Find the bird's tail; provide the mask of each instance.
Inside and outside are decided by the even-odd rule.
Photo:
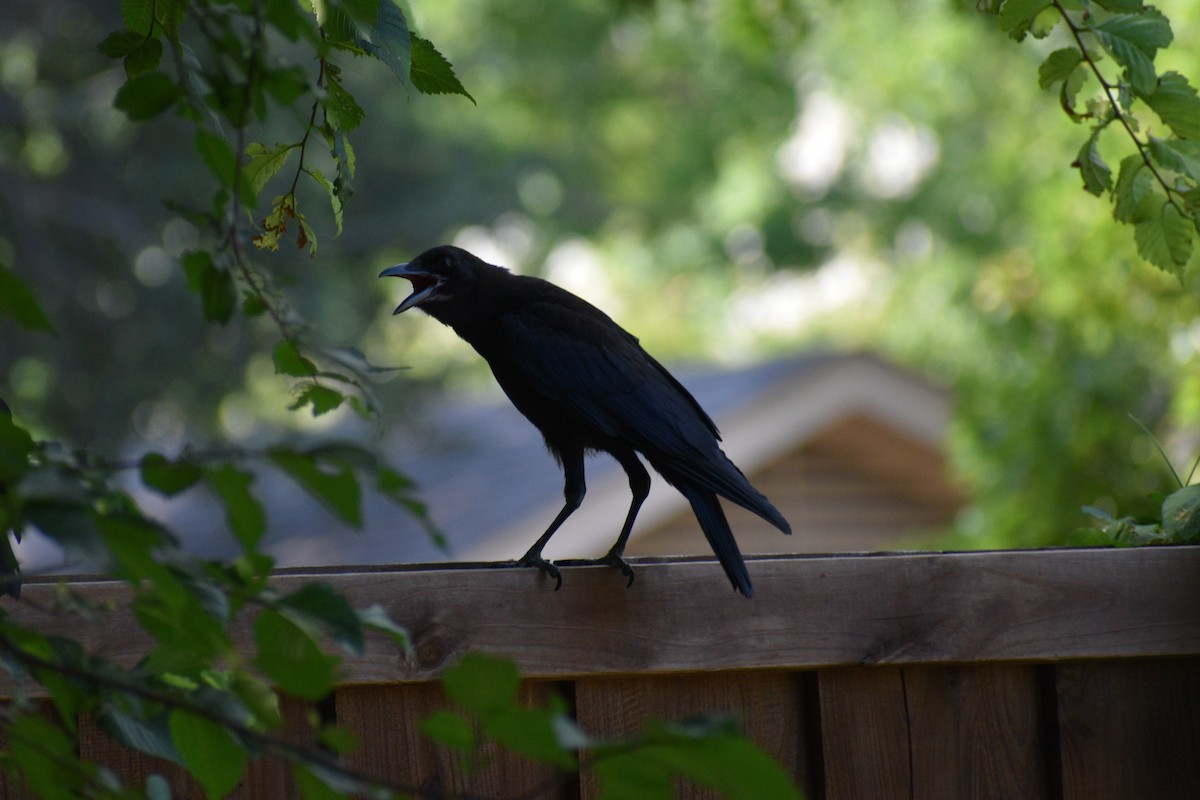
[[[738,467],[717,449],[716,457],[701,463],[678,460],[652,462],[656,469],[673,485],[680,486],[675,480],[694,482],[713,491],[759,516],[786,534],[792,533],[790,525],[780,512],[771,504],[769,500],[752,486]]]
[[[679,478],[671,481],[690,503],[708,542],[736,591],[750,598],[753,592],[747,569],[717,496],[714,492],[687,479]]]

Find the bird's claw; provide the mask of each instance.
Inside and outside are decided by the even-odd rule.
[[[529,552],[516,562],[517,566],[535,567],[543,572],[556,581],[555,588],[555,592],[561,588],[562,582],[561,573],[558,567],[551,562],[547,560],[538,553]]]
[[[616,568],[627,577],[627,588],[631,587],[634,581],[635,575],[634,571],[630,565],[624,559],[621,554],[611,550],[607,555],[600,559],[600,563]]]

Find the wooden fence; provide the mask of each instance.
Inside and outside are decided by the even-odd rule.
[[[283,587],[319,578],[360,604],[380,603],[414,635],[415,657],[408,661],[381,640],[372,642],[367,656],[350,662],[328,710],[361,739],[351,764],[436,796],[593,798],[597,788],[586,770],[566,778],[507,753],[491,750],[468,775],[453,756],[419,736],[416,721],[444,705],[435,678],[468,650],[503,654],[516,660],[526,678],[522,693],[532,703],[559,693],[590,733],[614,735],[636,731],[646,718],[675,719],[712,712],[736,714],[748,734],[792,773],[809,798],[872,800],[879,798],[1074,800],[1200,798],[1200,546],[1127,550],[1088,549],[945,554],[898,554],[759,558],[749,562],[757,595],[750,601],[732,593],[718,565],[708,560],[640,561],[632,589],[605,567],[565,568],[561,592],[532,569],[437,567],[293,572],[277,577]],[[20,621],[77,637],[94,653],[132,662],[147,645],[121,610],[103,626],[46,618],[40,608],[54,586],[33,583],[11,613]],[[84,721],[82,748],[130,781],[156,770],[176,781],[182,797],[202,796],[175,768],[122,749]],[[253,763],[235,798],[296,797],[283,763],[264,759]],[[122,596],[119,585],[99,582],[74,586],[95,599]],[[0,796],[21,798],[19,787],[0,785]],[[680,796],[708,797],[705,792],[681,785]]]

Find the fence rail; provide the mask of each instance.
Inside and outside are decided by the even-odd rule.
[[[563,695],[585,731],[607,735],[631,733],[647,718],[675,719],[711,712],[739,715],[748,734],[789,769],[810,798],[1028,798],[1032,800],[1200,797],[1200,546],[1127,550],[1087,549],[971,553],[769,557],[749,561],[757,595],[749,601],[733,594],[718,565],[709,560],[641,560],[632,589],[607,567],[566,567],[561,592],[535,570],[476,566],[290,571],[275,578],[282,587],[323,580],[361,606],[377,602],[412,633],[416,655],[407,659],[382,639],[370,641],[367,656],[350,660],[330,706],[339,723],[360,736],[352,764],[398,782],[451,796],[589,798],[597,794],[587,769],[567,779],[506,752],[490,752],[473,773],[417,733],[418,721],[444,705],[435,679],[466,651],[483,651],[512,657],[526,678],[522,692],[532,704]],[[114,582],[77,581],[72,588],[116,608],[101,626],[48,615],[53,583],[29,583],[22,603],[5,606],[15,621],[75,638],[94,653],[132,664],[149,644],[121,605],[126,592]],[[123,750],[85,723],[82,748],[130,780],[155,770],[179,777],[182,797],[199,796],[171,767]],[[254,763],[236,797],[293,797],[284,765],[266,759]],[[19,788],[0,785],[2,797],[19,797]],[[236,633],[251,651],[249,629]],[[681,796],[709,796],[682,786]],[[302,718],[291,729],[302,737]]]

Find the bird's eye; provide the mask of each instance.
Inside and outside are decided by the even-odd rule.
[[[443,263],[444,267],[448,269],[452,267],[452,259],[448,256],[443,256]]]

